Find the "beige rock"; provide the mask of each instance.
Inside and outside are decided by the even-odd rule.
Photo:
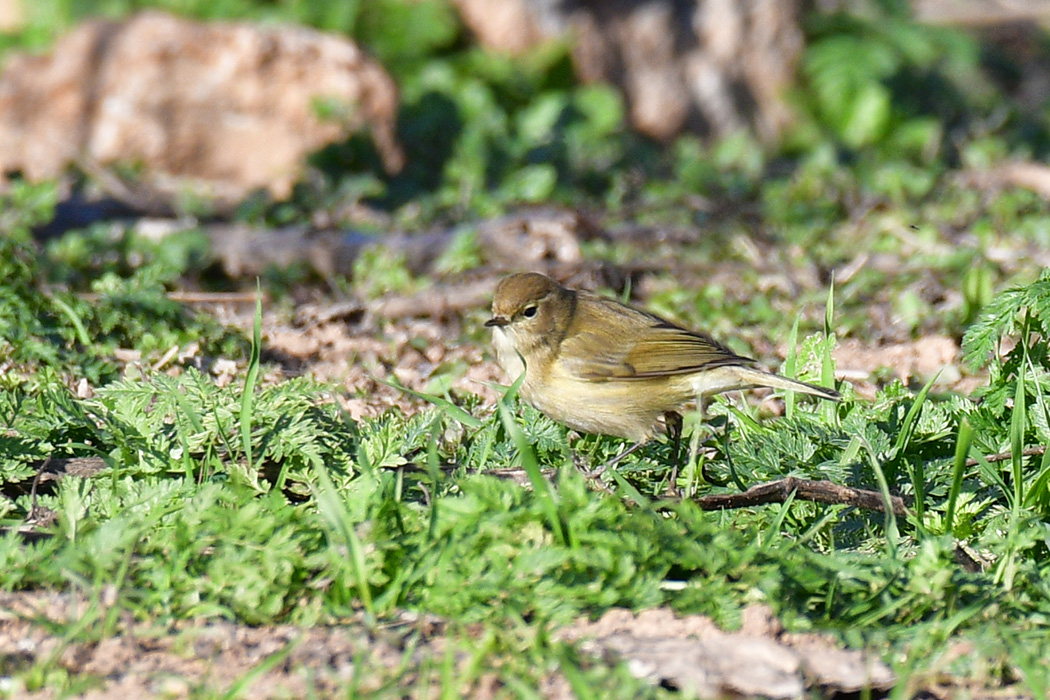
[[[142,167],[144,177],[163,189],[182,190],[192,186],[200,195],[233,202],[255,188],[265,188],[279,198],[287,195],[299,174],[304,156],[359,129],[369,127],[387,170],[398,171],[404,158],[394,135],[398,100],[396,85],[382,67],[349,40],[300,27],[262,27],[246,23],[198,23],[148,11],[122,22],[89,21],[59,40],[52,52],[42,56],[16,55],[9,59],[0,77],[0,172],[20,171],[31,179],[53,178],[78,159],[93,164],[127,163]],[[339,117],[324,119],[317,115],[317,104],[338,105]]]
[[[482,44],[516,54],[526,51],[537,43],[543,40],[543,33],[535,16],[525,2],[514,0],[457,0],[456,4],[464,22],[476,33]]]
[[[22,0],[0,0],[0,32],[15,32],[20,30],[24,26],[25,20],[25,16],[22,4]]]
[[[623,660],[634,675],[665,686],[685,690],[700,698],[761,697],[789,700],[808,696],[806,689],[820,688],[826,695],[890,689],[896,681],[892,670],[878,659],[864,652],[840,648],[833,639],[815,635],[785,635],[780,622],[766,605],[754,605],[742,611],[743,627],[739,632],[725,632],[703,615],[679,616],[666,607],[636,612],[620,609],[609,610],[596,621],[582,620],[555,633],[555,637],[581,643],[581,650],[601,656],[612,656]]]

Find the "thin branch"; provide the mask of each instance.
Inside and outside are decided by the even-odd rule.
[[[985,456],[984,461],[991,463],[995,463],[1005,461],[1012,458],[1012,452],[1003,452]],[[1024,449],[1021,453],[1022,457],[1033,456],[1041,456],[1045,454],[1047,449],[1046,446],[1037,446]],[[971,458],[966,461],[966,466],[971,467],[976,466],[980,463],[977,459]]]
[[[378,317],[389,319],[412,317],[429,317],[442,318],[459,313],[465,310],[482,307],[490,296],[495,283],[490,277],[481,280],[455,285],[445,285],[416,294],[405,296],[398,295],[381,298],[369,304],[369,310]]]
[[[711,494],[694,498],[695,502],[704,510],[715,510],[748,507],[761,504],[786,502],[793,494],[796,499],[822,503],[849,505],[861,509],[882,512],[886,512],[886,505],[880,492],[846,487],[824,479],[819,481],[790,477],[756,485],[741,493],[727,494]],[[903,499],[899,496],[890,496],[890,506],[894,514],[900,516],[906,515],[908,511]]]
[[[166,293],[167,298],[172,301],[183,303],[218,304],[250,303],[254,303],[257,297],[256,291],[232,292],[212,292],[181,290],[174,290]],[[263,293],[264,302],[269,302],[269,296]]]

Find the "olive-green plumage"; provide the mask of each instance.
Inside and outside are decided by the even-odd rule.
[[[643,441],[652,437],[665,414],[681,410],[683,406],[704,396],[757,385],[796,391],[838,401],[837,391],[782,377],[758,367],[753,360],[738,355],[705,334],[690,331],[657,316],[591,293],[567,289],[548,277],[535,273],[518,273],[504,278],[496,288],[490,319],[498,361],[511,380],[526,372],[519,395],[542,412],[573,429]]]

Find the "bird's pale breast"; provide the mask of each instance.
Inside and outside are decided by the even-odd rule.
[[[637,441],[649,439],[658,429],[659,421],[666,412],[676,410],[695,397],[686,378],[660,378],[626,381],[622,380],[600,381],[579,378],[565,371],[563,364],[556,361],[550,364],[546,373],[528,371],[521,390],[522,398],[553,419],[581,432],[606,434]]]

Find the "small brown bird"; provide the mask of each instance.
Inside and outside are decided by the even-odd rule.
[[[588,292],[569,289],[538,273],[519,273],[507,276],[496,286],[491,317],[484,325],[493,328],[497,361],[512,381],[525,373],[519,396],[549,417],[577,431],[615,436],[642,443],[654,436],[663,421],[678,443],[681,426],[680,410],[690,402],[725,391],[760,386],[791,390],[837,401],[841,396],[834,390],[789,379],[758,367],[754,360],[739,356],[707,335],[688,330],[655,315]]]

